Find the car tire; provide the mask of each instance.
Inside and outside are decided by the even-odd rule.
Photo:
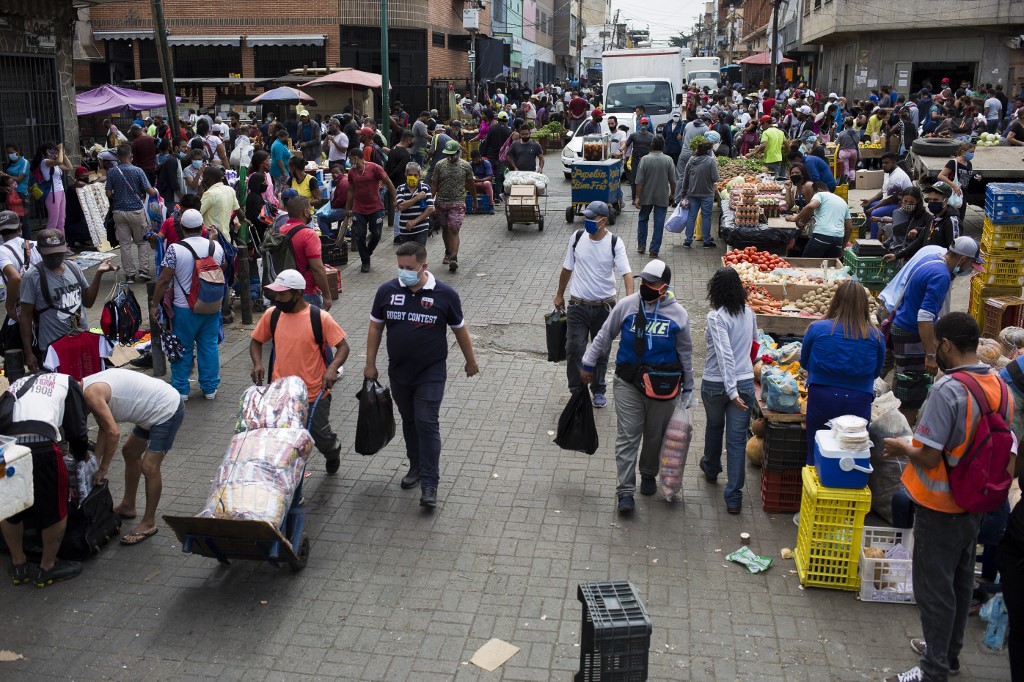
[[[938,157],[954,157],[960,145],[959,141],[936,138],[919,138],[912,143],[911,151],[919,156]]]
[[[568,173],[563,171],[563,176],[565,180],[570,181],[571,181],[572,177],[571,173]]]

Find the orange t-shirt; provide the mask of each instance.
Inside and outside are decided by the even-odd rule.
[[[274,336],[277,349],[271,381],[287,376],[298,376],[306,383],[309,401],[313,402],[320,392],[326,364],[314,339],[310,316],[311,307],[296,313],[281,313]],[[320,310],[324,342],[334,349],[347,335],[327,311]],[[252,333],[254,341],[265,344],[271,340],[270,321],[275,308],[271,307],[263,315]]]

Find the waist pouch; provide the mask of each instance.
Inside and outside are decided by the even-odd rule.
[[[635,386],[640,392],[650,399],[666,401],[674,399],[678,394],[683,374],[681,366],[676,364],[653,365],[641,364],[639,365],[616,365],[616,375]]]

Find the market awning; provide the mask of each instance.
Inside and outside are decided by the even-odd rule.
[[[739,60],[739,64],[744,65],[771,66],[771,55],[769,51],[767,51]],[[783,57],[778,63],[782,64],[789,63],[795,63],[795,60]]]
[[[169,46],[240,46],[241,42],[241,37],[237,35],[169,35],[167,41]]]
[[[162,107],[166,105],[165,95],[137,90],[128,89],[108,84],[104,84],[93,90],[81,93],[76,95],[77,116],[85,116],[119,112],[127,109],[137,111]]]
[[[324,45],[326,36],[322,35],[261,35],[257,36],[246,36],[246,44],[251,47],[274,46],[305,46],[309,45],[318,46]]]
[[[104,40],[108,41],[141,39],[139,40],[150,40],[154,39],[154,30],[97,30],[92,32],[94,40]]]

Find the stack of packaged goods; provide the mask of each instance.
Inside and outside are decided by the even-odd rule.
[[[297,377],[285,377],[265,387],[252,387],[243,394],[240,404],[236,431],[214,478],[207,504],[197,517],[261,520],[277,527],[281,525],[302,479],[306,460],[312,449],[312,439],[306,428],[308,405],[305,383]]]
[[[1024,283],[1024,183],[992,183],[986,186],[985,217],[981,245],[985,271],[972,278],[969,312],[982,327],[985,322],[986,299],[1008,296],[1019,297]]]

